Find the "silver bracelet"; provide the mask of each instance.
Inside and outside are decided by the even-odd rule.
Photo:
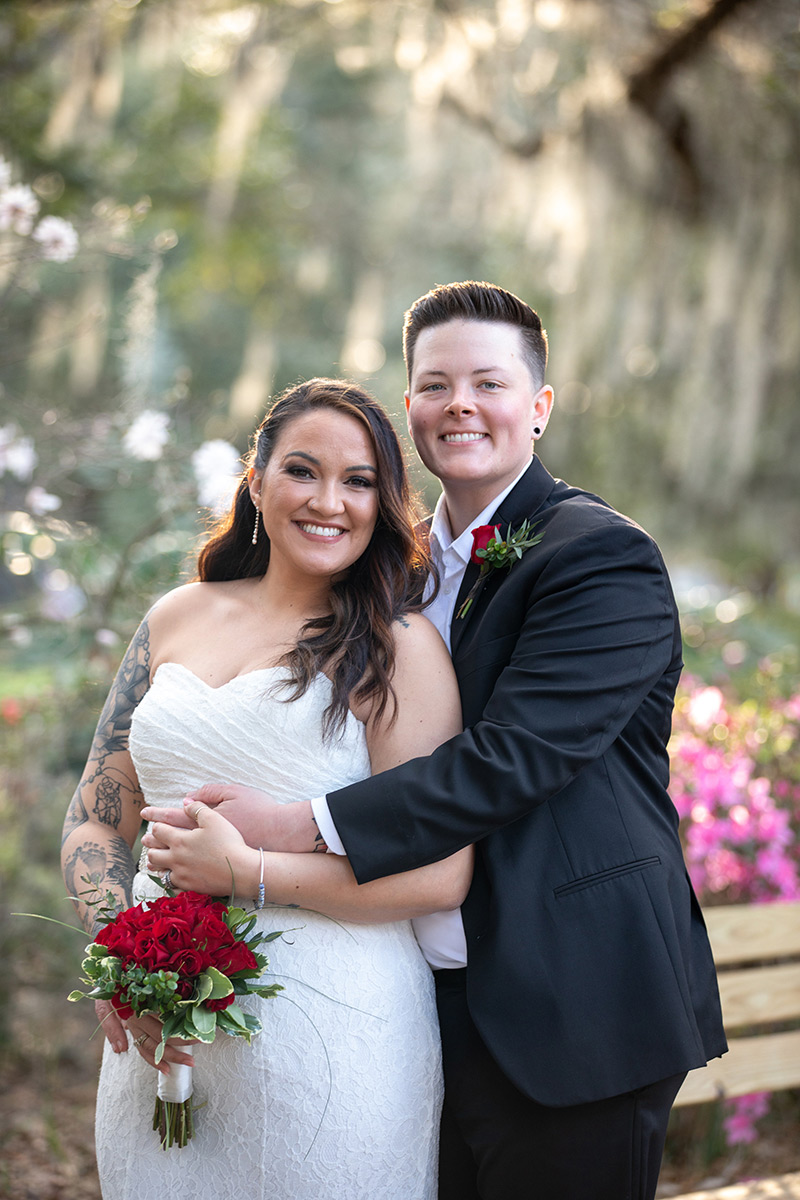
[[[264,849],[259,846],[260,856],[260,878],[258,888],[258,896],[256,902],[256,909],[263,909],[265,905],[264,864]]]

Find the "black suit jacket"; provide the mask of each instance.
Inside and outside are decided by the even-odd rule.
[[[472,1017],[501,1068],[519,1088],[539,1102],[560,1107],[619,1094],[703,1064],[726,1050],[713,962],[703,921],[682,860],[676,811],[668,795],[668,741],[675,688],[682,668],[679,620],[659,548],[643,530],[598,498],[552,478],[537,458],[492,519],[506,528],[533,519],[544,538],[510,570],[491,573],[467,617],[452,622],[452,652],[463,704],[465,731],[432,754],[328,795],[330,810],[359,882],[415,868],[476,842],[475,877],[462,910],[468,945],[467,992]],[[456,610],[479,573],[468,567]]]

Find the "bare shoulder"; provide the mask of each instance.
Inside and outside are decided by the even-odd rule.
[[[208,585],[201,583],[193,582],[175,588],[158,598],[150,608],[147,618],[152,634],[158,636],[169,631],[175,623],[179,623],[196,613],[203,610],[207,602],[205,590]]]
[[[248,582],[239,580],[227,582],[192,582],[178,587],[165,594],[155,602],[148,614],[152,645],[153,667],[157,667],[161,661],[168,661],[177,655],[176,644],[192,639],[208,629],[225,623],[240,602],[241,584]]]
[[[456,689],[455,676],[450,655],[440,634],[429,620],[422,614],[407,614],[393,625],[396,652],[393,684],[398,694],[411,689],[418,695],[420,690],[429,686],[434,690],[439,687]]]
[[[442,637],[431,622],[421,613],[408,613],[399,618],[392,627],[398,661],[407,659],[412,660],[418,657],[423,659],[428,655],[433,655],[437,661],[443,656],[448,662],[450,657]]]
[[[368,741],[373,771],[385,770],[410,757],[427,754],[461,730],[461,708],[458,687],[450,656],[441,636],[428,619],[420,614],[409,614],[393,625],[396,653],[392,683],[394,702],[381,720],[368,724]]]

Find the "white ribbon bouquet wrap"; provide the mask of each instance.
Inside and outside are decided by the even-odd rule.
[[[191,1065],[172,1063],[169,1074],[158,1073],[156,1100],[153,1121],[153,1129],[158,1131],[163,1149],[169,1149],[173,1144],[183,1148],[194,1135],[194,1126],[192,1102],[193,1088],[193,1069]]]

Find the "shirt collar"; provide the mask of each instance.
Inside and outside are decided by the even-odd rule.
[[[444,493],[440,495],[434,510],[429,536],[435,559],[441,563],[446,552],[454,553],[465,564],[470,561],[473,543],[472,529],[489,522],[492,515],[501,505],[529,468],[533,460],[532,457],[512,483],[492,500],[470,523],[466,530],[454,540],[446,509]]]

